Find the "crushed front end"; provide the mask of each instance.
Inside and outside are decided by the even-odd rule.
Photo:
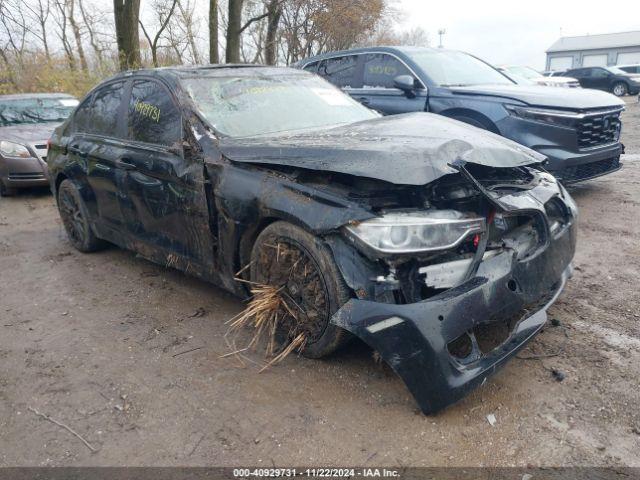
[[[330,321],[359,337],[377,351],[404,381],[425,414],[432,414],[463,397],[519,351],[546,324],[546,310],[559,295],[571,273],[571,262],[576,246],[577,208],[567,192],[551,175],[536,167],[496,168],[461,162],[453,166],[459,173],[445,176],[422,188],[402,191],[402,206],[395,200],[379,206],[380,217],[397,208],[459,212],[456,226],[463,234],[447,248],[398,255],[381,248],[372,248],[373,241],[348,225],[344,234],[326,237],[345,280],[357,295],[336,312]]]

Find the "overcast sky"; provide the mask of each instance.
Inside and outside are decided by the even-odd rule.
[[[567,36],[640,30],[640,4],[638,0],[583,1],[569,0],[441,0],[399,0],[397,5],[404,15],[401,25],[402,29],[420,26],[428,32],[432,46],[438,46],[438,30],[443,28],[447,31],[442,40],[445,47],[470,52],[494,64],[528,65],[542,70],[545,65],[545,50],[560,36]]]

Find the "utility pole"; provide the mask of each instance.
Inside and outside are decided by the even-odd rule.
[[[440,38],[440,45],[438,45],[438,48],[443,48],[442,41],[442,36],[443,38],[446,32],[447,34],[447,32],[444,28],[440,28],[442,29],[438,30],[438,35]]]
[[[446,30],[444,29],[440,29],[439,31],[438,29],[439,41],[439,47],[437,48],[443,48],[443,44],[442,39],[443,41],[443,37],[446,33]]]

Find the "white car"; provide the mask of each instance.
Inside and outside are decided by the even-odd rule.
[[[631,64],[627,65],[618,65],[617,68],[631,74],[640,74],[640,64]]]
[[[563,76],[544,76],[539,72],[531,67],[521,66],[501,66],[497,69],[519,84],[535,84],[545,86],[563,87],[572,88],[580,88],[580,84],[577,79]]]

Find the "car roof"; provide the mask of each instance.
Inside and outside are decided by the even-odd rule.
[[[16,94],[0,95],[0,101],[5,100],[14,100],[33,99],[42,98],[40,99],[53,98],[76,98],[71,95],[63,93],[24,93],[22,94]]]
[[[230,74],[248,76],[254,75],[269,76],[274,76],[286,74],[300,74],[300,70],[286,67],[280,67],[250,64],[213,64],[201,66],[175,66],[125,71],[112,78],[143,76],[174,77],[179,77],[181,78],[199,76],[226,76]]]
[[[378,46],[374,47],[363,47],[345,50],[335,51],[325,53],[303,59],[299,61],[296,65],[304,64],[330,57],[353,54],[359,54],[373,52],[391,53],[405,55],[415,52],[427,51],[438,52],[452,52],[457,50],[426,47],[404,46]]]

